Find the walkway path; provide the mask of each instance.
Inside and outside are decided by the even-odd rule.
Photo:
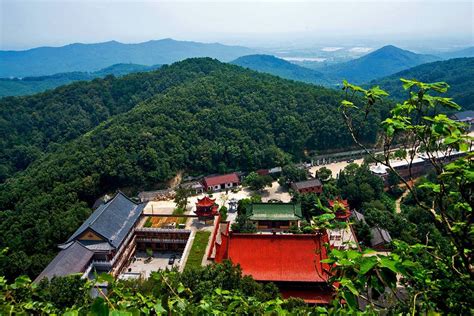
[[[395,201],[396,211],[396,213],[401,213],[401,203],[404,198],[408,195],[410,191],[407,188],[404,193]]]

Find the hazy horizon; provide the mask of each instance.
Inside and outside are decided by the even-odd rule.
[[[179,40],[219,43],[269,49],[288,48],[305,48],[334,45],[379,47],[390,44],[421,51],[456,49],[474,45],[473,1],[408,1],[404,0],[366,1],[321,1],[291,2],[282,0],[253,2],[245,1],[226,1],[216,2],[196,1],[192,2],[184,1],[172,2],[168,1],[64,0],[0,0],[0,50],[21,50],[44,46],[61,46],[73,43],[96,43],[114,40],[124,43],[136,43],[167,38]]]

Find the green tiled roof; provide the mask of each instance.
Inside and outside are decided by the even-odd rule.
[[[302,215],[301,208],[300,204],[288,203],[254,203],[251,207],[249,219],[252,220],[302,220]]]

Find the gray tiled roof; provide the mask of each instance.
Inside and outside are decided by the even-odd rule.
[[[320,186],[322,186],[322,184],[320,180],[318,179],[309,179],[311,180],[307,180],[293,183],[292,186],[297,189],[299,190],[302,189],[310,188]]]
[[[376,226],[370,229],[372,237],[371,238],[371,245],[374,246],[382,244],[386,244],[391,243],[392,239],[388,231],[382,228]]]
[[[82,245],[78,242],[72,242],[68,247],[60,251],[58,254],[48,265],[35,280],[36,283],[40,281],[45,277],[49,279],[55,276],[65,276],[71,274],[84,272],[88,265],[91,259],[94,254],[94,252],[88,249]]]
[[[459,113],[454,114],[455,118],[456,118],[461,121],[471,120],[474,119],[474,111],[472,110],[468,110],[470,111],[457,112]]]
[[[361,222],[366,223],[365,218],[365,217],[362,213],[358,212],[354,209],[352,212],[351,217],[352,217],[356,220],[359,221],[363,221]]]
[[[144,207],[144,204],[137,204],[131,200],[119,191],[112,199],[95,210],[91,215],[76,231],[68,240],[66,244],[74,240],[88,229],[92,230],[96,233],[105,238],[113,247],[118,248],[123,241],[130,230],[138,219]]]

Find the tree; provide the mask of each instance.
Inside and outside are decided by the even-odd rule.
[[[219,212],[221,216],[221,222],[225,222],[227,219],[228,211],[227,207],[223,205],[219,210]]]
[[[390,170],[388,173],[387,180],[388,183],[390,188],[392,189],[398,185],[400,181],[399,176],[398,178],[397,174]]]
[[[387,93],[378,87],[366,89],[344,82],[346,100],[342,101],[341,110],[352,138],[373,160],[387,167],[408,189],[416,206],[430,216],[432,223],[442,237],[430,248],[419,244],[394,243],[397,257],[371,259],[361,258],[360,267],[370,267],[363,269],[364,274],[374,270],[379,262],[395,272],[403,275],[402,282],[411,286],[407,288],[411,296],[407,301],[402,300],[394,293],[396,299],[405,307],[409,301],[412,312],[425,313],[432,310],[441,310],[447,313],[469,313],[470,305],[469,301],[474,295],[474,272],[471,267],[473,258],[472,253],[474,239],[472,235],[473,195],[474,154],[466,152],[464,156],[448,163],[439,156],[449,157],[455,151],[466,151],[472,143],[473,138],[466,135],[463,124],[450,119],[442,111],[459,110],[459,106],[450,99],[439,95],[447,92],[448,84],[441,82],[429,84],[411,80],[402,79],[403,87],[411,92],[409,99],[394,106],[389,115],[382,123],[383,156],[375,156],[358,136],[361,129],[365,128],[364,124],[356,123],[351,119],[356,111],[367,116]],[[379,273],[376,282],[365,279],[359,285],[345,278],[355,266],[338,267],[342,275],[340,293],[348,302],[353,301],[356,296],[361,297],[361,289],[374,289],[374,284],[380,283],[394,289],[394,283]],[[426,156],[436,175],[434,181],[427,180],[417,188],[409,184],[413,179],[411,166],[419,152]],[[408,176],[402,176],[392,165],[392,149],[395,144],[401,145],[408,165]],[[452,291],[453,285],[466,289],[467,293],[460,295]],[[431,198],[425,200],[420,194],[418,188],[428,191]],[[345,257],[336,252],[330,261],[334,263]],[[374,304],[372,297],[364,297],[370,304]],[[361,104],[356,95],[361,95],[365,102]],[[445,292],[443,299],[438,295]],[[443,238],[449,243],[442,243]]]
[[[329,169],[325,167],[321,167],[316,173],[317,177],[322,180],[320,181],[326,182],[331,179],[332,175],[332,171]]]
[[[249,219],[247,215],[243,214],[238,214],[236,220],[236,222],[231,225],[231,228],[233,232],[240,233],[254,233],[258,230],[256,230],[256,225],[252,222]]]
[[[282,168],[282,177],[284,181],[283,182],[287,184],[304,180],[306,180],[308,176],[307,171],[303,168],[299,168],[294,165],[287,165]]]
[[[266,187],[272,185],[273,180],[271,176],[267,175],[260,175],[255,172],[250,172],[245,178],[243,182],[243,186],[248,186],[251,190],[258,191],[262,190]]]
[[[308,219],[318,214],[318,212],[321,213],[317,206],[318,197],[317,194],[313,193],[304,193],[306,194],[302,194],[298,195],[298,200],[301,204],[301,209],[304,217]]]
[[[188,197],[191,196],[191,189],[182,187],[178,187],[175,191],[176,192],[175,196],[174,201],[176,204],[177,208],[185,210],[187,206],[188,202]]]
[[[355,230],[359,243],[365,247],[370,247],[371,243],[371,237],[372,239],[370,228],[364,221],[357,221],[353,226]]]

